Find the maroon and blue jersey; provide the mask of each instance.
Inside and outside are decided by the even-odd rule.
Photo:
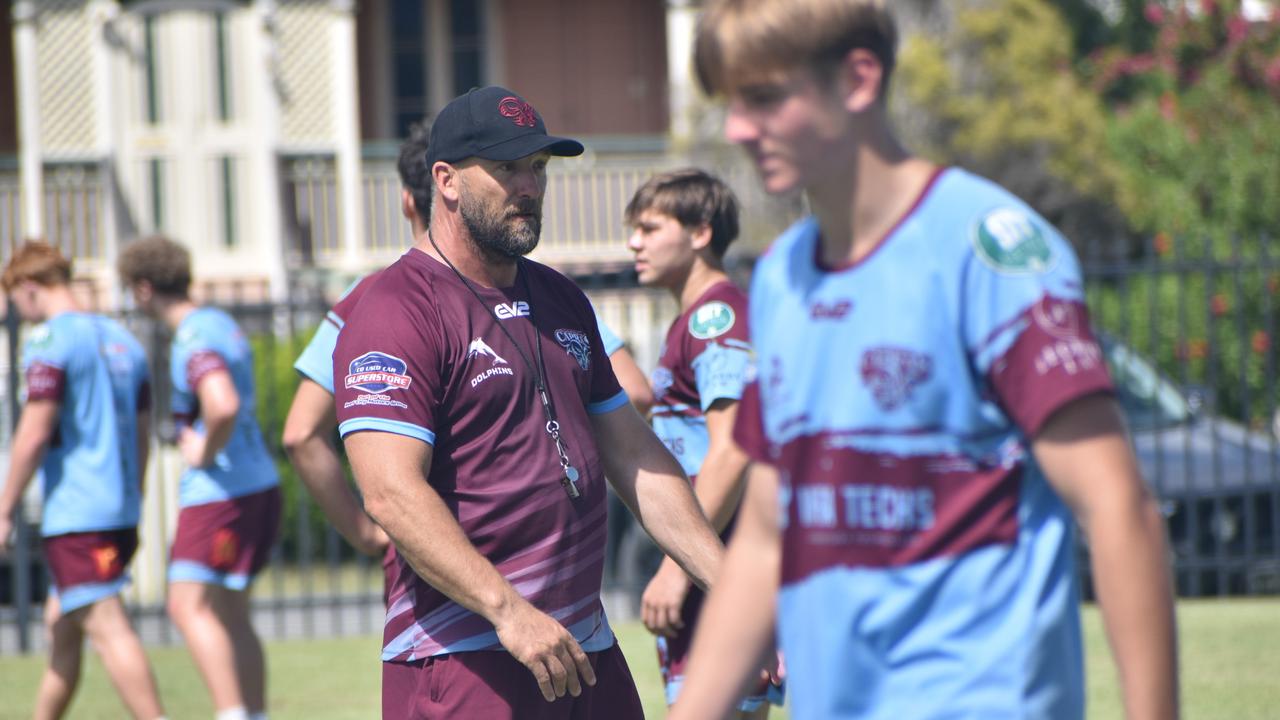
[[[1005,190],[964,170],[940,171],[912,210],[869,255],[847,268],[822,267],[817,221],[804,219],[782,235],[756,268],[749,313],[758,374],[740,402],[735,438],[754,460],[778,467],[782,558],[779,628],[796,718],[900,718],[905,717],[1078,718],[1083,716],[1083,668],[1074,562],[1073,517],[1034,463],[1029,445],[1054,412],[1082,397],[1112,390],[1100,350],[1089,328],[1078,263],[1069,244],[1041,217]]]
[[[380,276],[381,270],[366,276],[351,285],[327,313],[325,318],[317,328],[312,338],[299,356],[294,365],[296,371],[332,393],[334,392],[332,355],[336,345],[338,336],[348,317],[368,289]]]
[[[40,463],[43,495],[42,535],[50,536],[68,533],[130,528],[138,525],[142,468],[138,454],[137,418],[139,410],[150,410],[149,377],[145,353],[131,333],[113,319],[81,312],[64,312],[35,327],[25,337],[22,360],[28,401],[47,400],[61,404],[55,433]]]
[[[239,408],[230,438],[208,467],[186,468],[181,478],[178,503],[183,507],[222,501],[263,491],[276,486],[278,481],[275,465],[262,437],[256,415],[256,398],[251,345],[231,315],[217,308],[201,307],[190,312],[177,327],[171,350],[170,371],[173,388],[171,401],[172,411],[179,424],[188,424],[202,434],[205,426],[200,418],[198,391],[200,383],[213,372],[228,371],[239,398]]]
[[[738,287],[726,280],[711,287],[671,324],[662,348],[658,365],[650,375],[655,401],[652,413],[652,422],[655,432],[681,464],[686,474],[695,480],[710,445],[704,414],[717,399],[737,401],[741,398],[751,357],[747,326],[747,297]]]
[[[411,250],[383,272],[347,319],[334,352],[335,398],[340,434],[387,431],[432,445],[431,467],[426,478],[404,478],[403,482],[427,482],[449,507],[471,542],[531,604],[563,623],[586,651],[605,650],[615,642],[599,599],[606,537],[606,488],[589,416],[619,409],[628,403],[604,352],[591,307],[583,293],[566,278],[538,263],[521,260],[513,287],[492,289],[475,286],[479,301],[448,266],[417,250]],[[503,649],[491,624],[430,586],[397,558],[402,566],[391,589],[384,633],[384,661],[410,661],[450,652]],[[538,344],[545,362],[546,381],[570,460],[579,472],[579,498],[571,499],[560,483],[562,472],[537,393],[535,371],[521,356],[538,366]]]

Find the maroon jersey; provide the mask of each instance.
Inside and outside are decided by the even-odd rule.
[[[388,432],[415,438],[434,446],[427,481],[452,511],[473,545],[534,605],[566,625],[587,652],[607,649],[615,642],[599,601],[606,528],[606,487],[589,417],[628,404],[603,350],[592,308],[581,291],[563,276],[533,261],[521,261],[514,287],[491,290],[472,284],[479,301],[446,264],[414,249],[384,271],[348,317],[333,356],[337,414],[342,437],[361,431]],[[455,603],[403,566],[390,593],[383,660],[408,661],[451,652],[502,648],[490,623]],[[571,499],[559,482],[562,472],[537,393],[538,344],[545,362],[546,381],[571,463],[578,469],[580,497]]]

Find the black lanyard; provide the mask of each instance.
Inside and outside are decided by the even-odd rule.
[[[507,337],[536,381],[537,390],[546,421],[545,430],[554,442],[562,469],[560,484],[571,499],[577,499],[581,494],[576,484],[580,474],[570,463],[547,385],[547,376],[541,342],[533,314],[533,300],[525,268],[518,267],[518,274],[528,300],[528,319],[533,332],[538,365],[535,365],[515,338],[471,284],[441,250],[429,232],[427,237],[436,251],[481,306],[491,317],[500,331]]]

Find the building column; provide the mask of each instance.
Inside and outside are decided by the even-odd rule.
[[[116,210],[115,170],[116,166],[115,148],[119,147],[115,120],[117,92],[113,80],[113,51],[110,45],[111,24],[119,14],[119,4],[110,0],[93,0],[88,7],[92,27],[94,82],[94,104],[96,115],[96,148],[100,194],[99,204],[103,270],[99,277],[107,304],[111,307],[122,307],[123,299],[115,269],[118,256],[120,230]]]
[[[427,62],[429,75],[428,80],[428,115],[434,117],[455,95],[453,84],[453,67],[451,29],[451,13],[447,0],[429,0],[427,8],[428,12]]]
[[[253,30],[248,36],[249,56],[257,67],[246,74],[257,82],[251,91],[256,109],[254,142],[246,155],[263,202],[256,204],[253,224],[250,231],[255,243],[261,243],[271,299],[278,302],[287,301],[289,293],[288,276],[285,261],[285,229],[282,218],[283,192],[278,154],[281,118],[276,82],[278,71],[274,16],[276,3],[272,0],[256,0],[252,8]]]
[[[37,67],[36,9],[37,3],[33,0],[16,0],[12,5],[12,12],[17,82],[17,99],[19,134],[19,155],[22,196],[22,231],[26,237],[42,236],[44,232],[43,167],[39,105],[39,93]]]
[[[666,32],[667,38],[670,134],[674,148],[688,147],[693,141],[695,132],[697,95],[692,74],[692,55],[698,12],[693,0],[666,0]]]
[[[359,120],[357,104],[358,94],[355,20],[353,0],[332,0],[333,18],[330,24],[333,72],[333,108],[337,146],[335,159],[341,212],[341,228],[344,256],[343,266],[348,269],[359,265],[363,222],[362,179]]]

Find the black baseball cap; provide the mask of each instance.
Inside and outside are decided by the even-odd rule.
[[[497,85],[473,89],[449,102],[433,120],[426,160],[429,169],[436,161],[455,162],[471,157],[500,161],[516,160],[547,149],[555,156],[576,156],[583,153],[585,147],[576,140],[548,135],[542,118],[533,107],[516,93]]]

